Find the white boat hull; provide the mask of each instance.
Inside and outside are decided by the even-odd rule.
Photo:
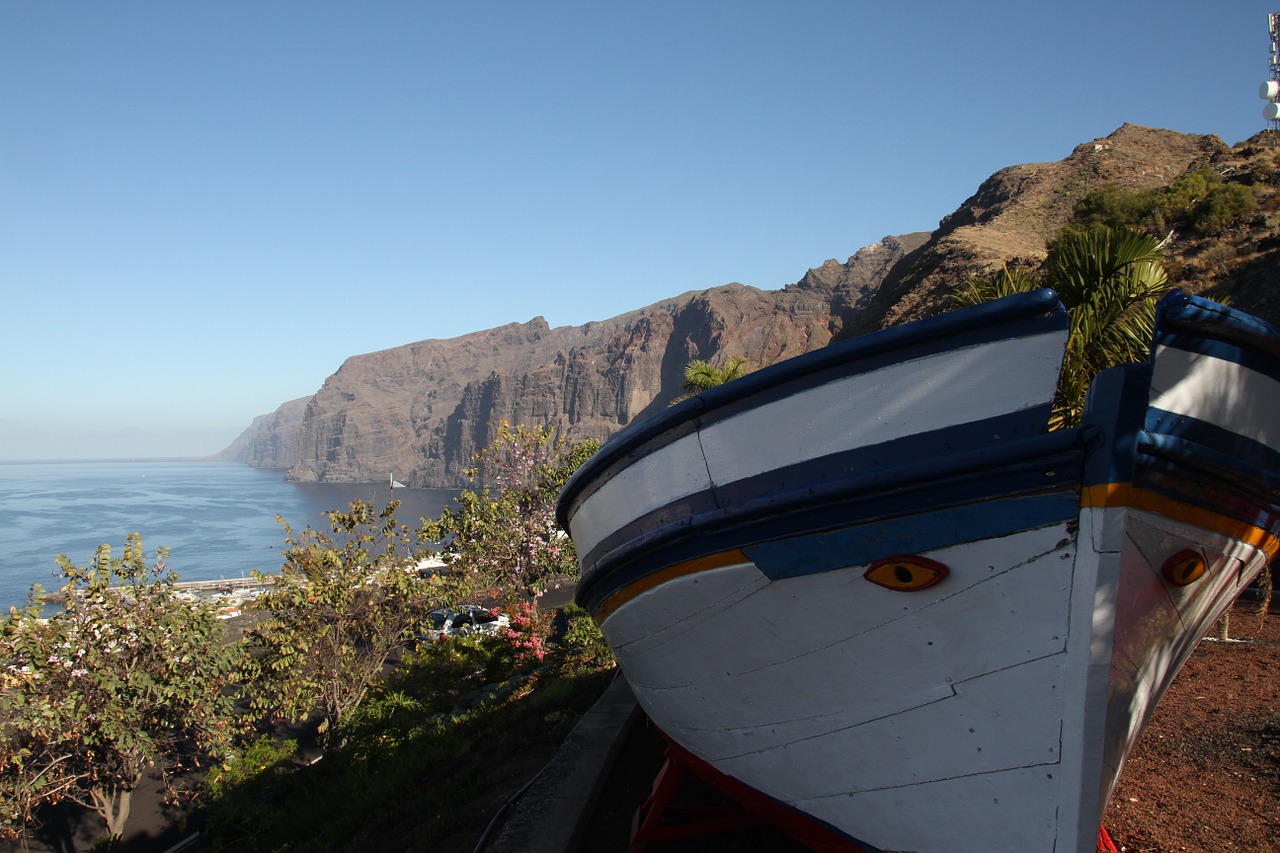
[[[814,849],[956,853],[998,850],[1093,851],[1105,802],[1147,717],[1196,643],[1277,551],[1276,485],[1280,480],[1280,395],[1241,407],[1237,389],[1266,394],[1280,372],[1280,349],[1249,325],[1211,344],[1183,339],[1210,304],[1193,302],[1188,320],[1171,319],[1151,367],[1115,372],[1095,390],[1092,421],[1079,431],[1048,434],[1029,425],[1045,419],[1066,332],[1039,299],[1016,312],[948,322],[856,350],[755,380],[755,385],[664,416],[604,450],[567,486],[560,509],[584,563],[578,599],[594,613],[642,707],[667,736],[735,791],[746,790],[787,828],[801,822],[819,835]],[[1229,477],[1221,469],[1225,449],[1246,458]],[[1236,337],[1255,349],[1236,352]]]

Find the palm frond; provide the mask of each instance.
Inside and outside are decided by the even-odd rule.
[[[1005,264],[999,272],[990,278],[982,277],[972,277],[950,296],[950,305],[954,307],[968,307],[1018,293],[1032,291],[1043,286],[1039,276],[1033,271],[1021,268],[1011,269]]]
[[[952,306],[969,306],[1042,287],[1054,288],[1069,313],[1070,332],[1059,380],[1050,429],[1079,424],[1088,388],[1096,374],[1108,367],[1147,359],[1153,331],[1155,302],[1170,288],[1157,239],[1137,230],[1095,227],[1065,230],[1051,245],[1042,273],[1005,267],[991,278],[973,277],[950,297]]]
[[[752,364],[749,359],[739,356],[727,356],[719,368],[704,360],[692,360],[686,364],[681,387],[683,393],[672,401],[673,405],[717,386],[738,378],[749,372]]]
[[[1057,425],[1070,426],[1080,422],[1089,385],[1097,374],[1108,367],[1147,359],[1154,325],[1154,306],[1159,297],[1170,288],[1157,239],[1143,232],[1098,226],[1085,230],[1067,232],[1052,244],[1046,264],[1046,284],[1057,291],[1070,315],[1070,337],[1061,372],[1055,410]]]

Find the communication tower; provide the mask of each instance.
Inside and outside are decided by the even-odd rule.
[[[1272,130],[1280,130],[1280,13],[1273,13],[1268,15],[1270,38],[1270,79],[1263,83],[1259,90],[1259,96],[1268,102],[1263,108],[1263,115]]]

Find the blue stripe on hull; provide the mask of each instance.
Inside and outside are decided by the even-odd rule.
[[[1220,477],[1240,480],[1270,494],[1280,491],[1280,453],[1257,441],[1222,428],[1187,416],[1152,410],[1148,415],[1146,429],[1138,438],[1138,453],[1143,454],[1209,471]]]
[[[951,456],[945,469],[937,459],[921,459],[911,466],[828,484],[825,488],[801,488],[697,515],[673,515],[668,525],[654,527],[647,517],[626,528],[631,538],[584,569],[575,597],[582,606],[593,612],[609,595],[669,566],[734,549],[746,550],[772,542],[866,525],[893,529],[901,525],[916,526],[913,517],[948,509],[990,515],[990,519],[972,522],[971,529],[983,531],[960,542],[1003,535],[1076,515],[1079,509],[1079,482],[1083,453],[1077,432],[1061,431],[999,448],[1003,455],[979,454]],[[871,539],[866,539],[858,554],[874,554],[868,560],[923,548],[908,546],[902,537],[881,538],[882,551],[873,552]]]
[[[772,542],[743,549],[755,564],[772,579],[777,580],[867,563],[886,555],[926,552],[963,543],[995,538],[1076,518],[1079,511],[1079,496],[1073,490],[1004,498],[896,519],[891,523],[873,522],[836,531]]]
[[[820,494],[832,497],[883,488],[886,482],[899,489],[924,480],[942,480],[964,471],[1015,465],[1026,460],[1031,446],[1038,450],[1047,444],[1055,454],[1075,438],[1063,432],[1053,439],[1038,435],[1034,425],[1047,422],[1048,407],[1036,406],[1020,412],[920,434],[817,458],[686,496],[631,521],[600,541],[589,553],[580,556],[584,566],[591,567],[645,533],[672,525],[691,524],[696,517],[710,513],[733,514],[738,507],[744,513],[777,510],[799,502],[811,505]]]

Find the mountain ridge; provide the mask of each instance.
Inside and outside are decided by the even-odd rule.
[[[840,340],[939,312],[949,293],[973,275],[987,274],[1003,265],[1035,267],[1045,258],[1045,242],[1068,220],[1075,202],[1090,189],[1109,183],[1131,190],[1165,187],[1189,170],[1208,164],[1233,180],[1249,180],[1260,197],[1259,212],[1245,226],[1213,239],[1170,234],[1168,265],[1175,283],[1191,291],[1232,290],[1238,306],[1275,320],[1274,279],[1280,268],[1280,238],[1276,238],[1276,138],[1266,132],[1232,148],[1213,135],[1186,134],[1125,124],[1108,136],[1077,145],[1064,160],[1009,166],[995,172],[933,231],[886,237],[840,262],[831,258],[780,290],[766,290],[735,283],[685,293],[614,317],[577,326],[551,327],[542,316],[449,339],[426,340],[348,358],[312,397],[293,401],[260,418],[220,455],[260,467],[287,468],[286,479],[297,482],[379,482],[391,473],[411,487],[457,487],[476,452],[489,444],[500,421],[549,425],[571,440],[606,438],[636,420],[665,407],[678,393],[685,363],[741,355],[757,365],[771,363]]]

